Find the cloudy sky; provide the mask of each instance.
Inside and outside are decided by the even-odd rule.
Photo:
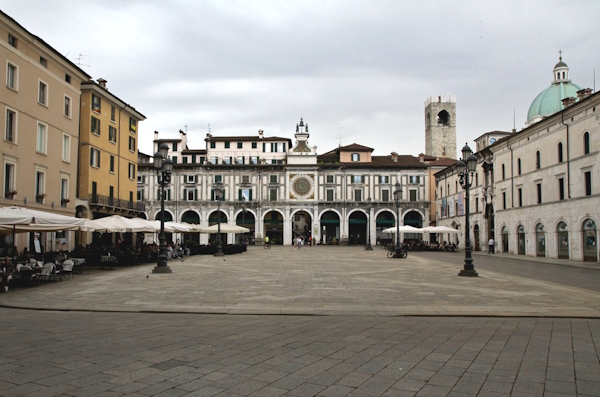
[[[559,50],[563,50],[563,59],[569,66],[572,81],[581,86],[594,88],[594,69],[600,78],[600,38],[597,21],[600,10],[600,0],[434,1],[326,1],[294,1],[106,0],[93,2],[70,0],[2,0],[0,8],[32,33],[40,37],[96,79],[106,78],[110,91],[148,117],[140,126],[139,150],[151,155],[154,130],[159,131],[161,138],[172,138],[187,128],[190,148],[204,148],[204,139],[210,125],[213,135],[253,135],[263,128],[265,135],[292,138],[301,116],[310,127],[310,145],[317,145],[319,154],[341,145],[357,143],[374,148],[375,155],[388,155],[391,151],[415,155],[424,152],[424,103],[429,95],[457,95],[458,149],[485,132],[496,130],[511,131],[515,113],[517,130],[523,129],[528,107],[537,94],[550,85]]]

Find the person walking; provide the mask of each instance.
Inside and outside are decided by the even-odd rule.
[[[493,238],[494,237],[490,237],[489,242],[488,240],[489,251],[488,249],[488,254],[494,254],[494,246],[495,242]]]
[[[270,240],[268,236],[265,236],[265,247],[270,248]]]

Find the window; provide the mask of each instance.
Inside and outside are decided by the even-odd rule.
[[[409,191],[409,201],[417,201],[418,198],[417,191],[416,189],[412,189],[410,190]]]
[[[230,165],[232,162],[232,157],[228,156],[223,158],[223,164]]]
[[[131,117],[129,119],[129,130],[130,132],[135,134],[137,130],[137,123],[136,119],[135,119]]]
[[[90,165],[95,168],[99,168],[100,166],[100,150],[92,147],[90,149]]]
[[[214,165],[218,164],[218,157],[211,157],[210,159],[210,163]]]
[[[362,190],[358,189],[355,189],[354,192],[354,201],[358,202],[362,201]]]
[[[243,147],[243,143],[241,142],[237,142],[237,147],[238,149],[242,149]]]
[[[98,96],[92,93],[92,102],[91,106],[92,111],[98,114],[100,114],[101,110],[101,98]]]
[[[584,154],[589,154],[590,152],[590,137],[589,132],[586,131],[583,136],[584,150]]]
[[[144,189],[137,189],[137,201],[143,201],[144,199]]]
[[[173,142],[172,145],[172,150],[173,152],[177,152],[178,146],[177,142]]]
[[[195,189],[184,189],[184,199],[187,201],[192,201],[196,200],[197,190]]]
[[[43,57],[40,56],[40,63],[43,67],[47,68],[47,60]]]
[[[506,178],[505,173],[505,166],[503,163],[501,167],[502,179],[504,180]]]
[[[269,189],[269,201],[277,201],[277,194],[278,190],[275,188],[271,188],[273,189]]]
[[[10,109],[6,109],[6,119],[5,136],[5,140],[8,142],[16,143],[16,133],[17,117],[17,113]]]
[[[478,173],[475,173],[475,186],[479,186]]]
[[[64,98],[64,116],[70,118],[71,118],[71,98],[65,95]]]
[[[215,175],[214,178],[214,183],[224,182],[223,181],[222,175]]]
[[[540,204],[542,203],[542,187],[541,183],[537,183],[536,185],[537,189],[537,203]]]
[[[186,175],[186,179],[185,182],[188,183],[195,183],[196,181],[196,175]]]
[[[334,175],[327,175],[326,178],[326,183],[334,183]]]
[[[270,175],[270,183],[273,184],[277,184],[278,182],[278,176],[276,175]]]
[[[112,143],[116,143],[117,135],[117,130],[115,127],[111,126],[109,126],[109,141]]]
[[[64,178],[61,178],[61,207],[67,207],[67,203],[69,202],[68,197],[68,179]]]
[[[210,142],[210,148],[212,149],[216,148],[216,142]]]
[[[136,148],[136,141],[134,137],[129,137],[129,151],[134,152],[135,152]]]
[[[385,189],[381,191],[381,201],[385,202],[389,202],[390,200],[390,191],[387,189]]]
[[[252,142],[252,146],[251,144],[252,149],[257,149],[257,142]]]
[[[419,184],[420,182],[420,176],[409,176],[408,179],[408,183],[411,184]]]
[[[361,175],[353,175],[352,178],[352,183],[355,184],[359,184],[363,183],[363,176]]]
[[[45,154],[46,153],[47,143],[47,125],[38,122],[37,140],[36,145],[36,152],[41,153]]]
[[[334,189],[327,189],[326,192],[326,201],[330,202],[334,201],[335,196],[334,193]]]
[[[354,162],[356,162],[360,161],[360,154],[358,153],[352,153],[351,156],[351,160]]]
[[[245,164],[245,160],[244,156],[238,156],[236,159],[236,164],[241,165]]]
[[[389,184],[390,176],[388,175],[381,175],[379,178],[380,185],[381,184]]]
[[[564,178],[559,178],[558,180],[559,196],[559,200],[564,200],[565,198],[564,182]]]
[[[145,182],[145,176],[141,175],[138,174],[137,180],[138,184],[144,184]]]
[[[45,182],[45,174],[44,172],[40,170],[36,170],[35,181],[36,185],[35,186],[35,195],[36,193],[35,202],[38,203],[43,203],[43,201],[45,197],[44,189],[45,185],[44,180]]]
[[[100,119],[97,118],[93,116],[91,116],[91,133],[98,136],[100,135]]]
[[[250,176],[248,175],[242,175],[241,182],[243,184],[249,184],[250,182]]]
[[[38,92],[38,103],[47,106],[47,98],[48,92],[47,84],[42,81],[39,81]]]
[[[541,167],[541,155],[540,151],[536,151],[536,169],[540,169]]]
[[[558,153],[558,162],[561,163],[563,162],[563,146],[562,142],[559,142],[558,145],[557,149]]]
[[[479,212],[479,201],[477,197],[474,197],[475,205],[475,211],[476,213]],[[457,212],[458,214],[458,211]]]
[[[250,164],[257,165],[259,161],[259,160],[258,156],[251,156],[250,159]]]
[[[109,172],[114,173],[115,171],[115,156],[111,154],[110,157]]]
[[[70,135],[64,134],[63,134],[62,151],[62,160],[65,162],[70,162],[71,139]]]
[[[129,179],[134,180],[135,180],[135,172],[136,174],[135,164],[131,163],[129,163],[129,171],[128,173]]]
[[[14,199],[14,195],[16,194],[15,183],[15,164],[9,163],[5,163],[4,178],[4,197],[10,199]]]
[[[226,141],[225,143],[224,141],[224,148],[226,148],[226,149],[230,148],[230,142]]]
[[[10,45],[16,48],[17,46],[17,38],[12,35],[9,32],[8,37],[8,41],[9,45]]]
[[[522,171],[521,165],[521,161],[520,157],[517,161],[518,176],[519,175],[521,175]]]
[[[506,209],[506,192],[502,192],[502,197],[503,209]]]
[[[521,207],[523,206],[522,193],[522,188],[518,188],[517,192],[518,194],[518,206]]]
[[[116,120],[116,107],[113,105],[111,105],[111,122],[115,122]]]
[[[588,171],[584,173],[585,181],[585,195],[587,196],[591,196],[592,194],[592,186],[591,171]]]
[[[71,82],[71,76],[69,74],[65,74],[65,81],[70,84]]]
[[[7,87],[12,89],[17,91],[18,71],[17,66],[14,65],[8,62],[7,67],[7,79],[6,83]]]

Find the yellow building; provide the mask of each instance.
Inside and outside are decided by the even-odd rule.
[[[110,92],[107,88],[106,80],[100,79],[96,82],[88,81],[81,83],[81,95],[79,163],[78,204],[77,210],[84,218],[95,219],[114,214],[130,217],[135,216],[144,210],[143,204],[137,202],[137,182],[138,132],[139,122],[145,120],[145,116]]]
[[[0,123],[2,134],[0,141],[0,158],[2,162],[2,191],[0,195],[0,206],[16,205],[67,216],[76,215],[77,155],[79,144],[79,104],[81,83],[91,77],[37,36],[31,33],[7,15],[0,11],[0,93]],[[3,237],[0,241],[0,253],[14,245],[21,253],[25,247],[31,252],[39,245],[50,251],[56,249],[56,241],[66,241],[70,249],[74,246],[73,232],[60,233],[25,233]]]

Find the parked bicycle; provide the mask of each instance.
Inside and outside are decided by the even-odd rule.
[[[387,257],[390,258],[399,258],[403,259],[407,257],[407,253],[406,249],[404,249],[402,245],[401,245],[397,250],[395,244],[389,244],[388,247]]]

